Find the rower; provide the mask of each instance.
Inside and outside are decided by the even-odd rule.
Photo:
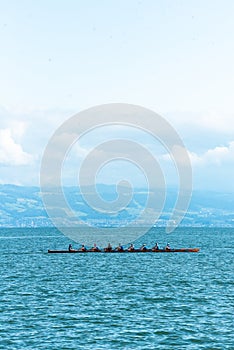
[[[69,244],[68,249],[70,251],[74,250],[73,249],[72,244]]]
[[[110,243],[108,243],[108,245],[104,250],[108,252],[110,252],[112,249],[112,247]]]
[[[140,247],[140,251],[146,251],[147,249],[146,245],[144,244]]]
[[[159,246],[157,242],[156,241],[154,248],[153,246],[152,250],[159,250]]]
[[[118,247],[115,249],[118,251],[123,251],[124,250],[122,245],[119,243]]]
[[[170,244],[168,242],[165,248],[165,250],[171,250]]]
[[[83,252],[87,250],[85,246],[83,245],[85,244],[82,244],[81,248],[81,252],[82,250]]]
[[[94,245],[91,249],[93,251],[100,251],[100,250],[97,246],[95,242]]]
[[[128,249],[128,251],[134,251],[135,249],[133,244],[131,243]]]

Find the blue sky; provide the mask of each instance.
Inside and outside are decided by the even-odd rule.
[[[13,183],[25,185],[38,184],[41,157],[49,138],[59,125],[72,115],[86,108],[101,104],[116,102],[137,104],[153,110],[166,118],[177,131],[184,142],[190,154],[194,173],[194,188],[225,191],[233,191],[234,159],[234,37],[234,4],[231,0],[217,1],[79,1],[11,1],[1,1],[0,29],[0,183]],[[174,185],[174,173],[165,160],[165,150],[159,148],[145,135],[140,136],[130,132],[131,136],[145,144],[162,159],[162,167],[167,174],[169,185]],[[80,155],[85,155],[89,148],[98,142],[98,133],[80,144]],[[77,162],[70,160],[70,173],[74,172]],[[135,175],[131,165],[128,176]],[[117,178],[121,172],[115,168],[114,173]],[[139,174],[137,185],[142,182]],[[107,173],[103,179],[111,178]]]

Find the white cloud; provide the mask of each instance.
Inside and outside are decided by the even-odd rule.
[[[0,129],[0,163],[6,165],[26,165],[32,162],[32,158],[33,159],[31,155],[23,151],[22,146],[18,143],[16,143],[13,137],[12,132],[10,128],[6,128],[8,129]]]
[[[24,135],[29,124],[23,121],[16,121],[14,120],[11,124],[11,128],[10,126],[12,136],[14,139],[15,140],[20,141]]]
[[[188,152],[190,159],[192,165],[196,165],[201,163],[202,161],[201,157],[197,154],[194,152]]]
[[[207,166],[210,165],[214,165],[218,166],[230,163],[234,163],[234,141],[233,141],[228,144],[228,146],[218,146],[212,149],[208,149],[204,154],[199,155],[195,153],[189,153],[192,164],[196,166],[197,165]]]
[[[190,158],[191,164],[194,166],[201,166],[205,167],[211,165],[219,166],[222,165],[226,165],[232,163],[234,163],[234,141],[230,141],[227,146],[219,146],[209,149],[203,153],[199,154],[195,152],[187,151]],[[160,156],[159,159],[168,163],[172,161],[172,159],[169,153]],[[182,161],[183,159],[179,160],[181,159],[178,157],[179,161]],[[180,151],[179,148],[178,151]]]
[[[40,162],[47,143],[59,125],[70,117],[75,112],[42,110],[18,113],[14,111],[8,111],[0,108],[0,153],[1,177],[0,182],[5,183],[38,184],[38,179],[40,172]],[[228,143],[233,135],[234,128],[233,115],[222,114],[222,119],[219,114],[211,113],[202,115],[188,114],[174,115],[171,124],[176,127],[182,139],[183,134],[194,171],[194,181],[203,182],[209,172],[213,172],[213,179],[217,181],[218,187],[218,171],[230,175],[230,166],[234,161],[234,141]],[[163,145],[148,134],[134,128],[117,125],[104,128],[98,128],[84,135],[73,144],[66,155],[64,165],[64,176],[71,174],[71,178],[77,180],[78,169],[87,155],[101,143],[116,139],[130,140],[143,146],[154,155],[169,183],[171,178],[176,178],[173,160]],[[68,144],[73,135],[63,134],[59,145],[56,150],[57,155],[61,150],[63,143]],[[183,161],[180,148],[173,149],[179,162]],[[136,178],[136,169],[130,171],[130,167],[125,166],[128,171]],[[112,156],[113,148],[109,148],[105,151]],[[138,153],[139,160],[144,157],[146,163],[145,155]],[[96,153],[95,158],[102,157],[102,154]],[[127,154],[123,143],[123,155]],[[121,169],[112,169],[117,172],[116,177]],[[107,179],[109,170],[113,164],[109,166],[106,177]],[[118,153],[122,150],[118,148]],[[134,154],[134,150],[130,151]]]

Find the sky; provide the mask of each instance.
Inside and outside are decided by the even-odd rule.
[[[234,4],[232,0],[216,1],[180,1],[154,0],[142,1],[122,0],[118,1],[94,0],[80,1],[70,0],[66,1],[0,0],[0,184],[11,183],[21,185],[39,185],[40,165],[46,145],[57,128],[73,115],[93,106],[111,103],[124,103],[135,104],[150,109],[164,117],[179,134],[190,156],[193,172],[193,189],[234,192],[234,186],[234,27]],[[64,184],[76,184],[78,167],[90,150],[105,138],[109,139],[125,137],[143,144],[158,158],[169,186],[177,185],[176,174],[166,156],[167,151],[148,135],[135,130],[101,130],[96,130],[73,147],[64,164]],[[144,186],[144,176],[132,164],[126,165],[118,162],[103,169],[99,182],[114,182],[123,176],[128,178],[137,186]]]

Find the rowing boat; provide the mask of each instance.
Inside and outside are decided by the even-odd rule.
[[[84,251],[80,250],[75,250],[75,249],[68,251],[70,250],[48,250],[48,253],[79,253],[83,254],[90,253],[174,253],[181,252],[181,253],[185,252],[189,253],[190,252],[199,252],[200,249],[198,248],[180,248],[176,249],[157,249],[159,250],[149,249],[143,250],[135,249],[131,251],[127,250],[117,251],[119,250],[100,250],[96,251],[92,250],[88,250]]]

